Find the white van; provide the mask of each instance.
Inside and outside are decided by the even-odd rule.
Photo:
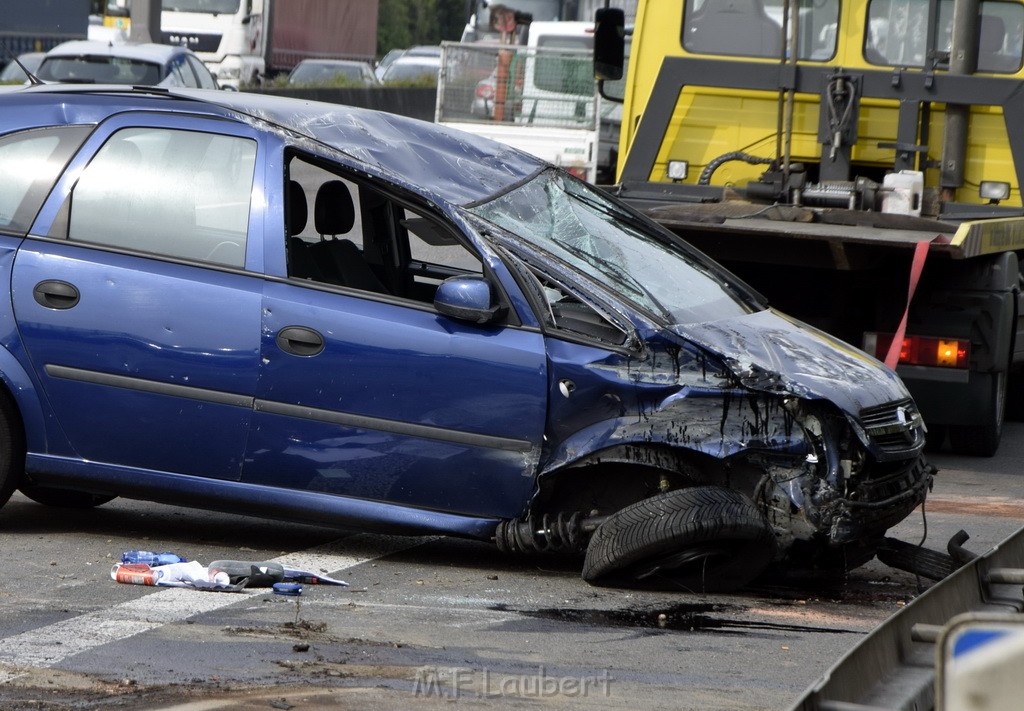
[[[526,46],[445,43],[439,84],[437,121],[507,143],[558,165],[591,182],[599,182],[598,166],[607,167],[613,146],[617,148],[617,132],[602,150],[600,135],[601,104],[593,77],[593,22],[541,21],[529,25]],[[469,67],[489,67],[494,70],[484,77],[474,76]],[[615,174],[613,169],[601,170],[601,177]]]

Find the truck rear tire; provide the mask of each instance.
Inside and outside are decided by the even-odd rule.
[[[597,528],[588,546],[583,571],[583,578],[592,584],[694,592],[731,591],[749,583],[768,566],[775,554],[775,537],[765,517],[752,500],[738,492],[720,487],[707,486],[669,491],[632,504],[612,515]]]
[[[965,455],[991,457],[996,453],[1000,442],[1005,417],[1007,390],[1007,373],[1003,371],[982,376],[990,379],[989,391],[990,395],[986,414],[981,423],[969,425],[950,425],[948,429],[951,448],[956,453]]]

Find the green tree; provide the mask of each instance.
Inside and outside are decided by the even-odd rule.
[[[377,48],[378,54],[382,56],[392,49],[408,47],[412,44],[409,17],[409,7],[411,3],[407,0],[380,0],[378,16],[378,35]]]
[[[405,48],[415,45],[435,45],[444,40],[459,40],[465,22],[466,0],[380,0],[378,18],[378,53],[382,56],[390,50],[397,48]]]

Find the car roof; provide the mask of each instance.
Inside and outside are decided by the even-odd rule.
[[[400,186],[410,188],[440,202],[463,206],[505,191],[548,165],[541,160],[499,142],[403,116],[348,106],[255,93],[189,89],[128,88],[122,85],[38,85],[0,92],[0,133],[37,126],[97,123],[114,114],[136,110],[188,112],[235,119],[254,125],[261,121],[327,145],[362,162]]]
[[[62,43],[47,52],[46,57],[66,57],[88,55],[118,57],[158,63],[162,64],[174,56],[184,53],[191,53],[189,49],[179,46],[158,44],[154,43],[114,43],[91,40],[75,40]]]
[[[388,68],[398,65],[413,65],[432,66],[436,67],[440,65],[440,56],[428,54],[419,54],[413,55],[405,54],[395,59]]]
[[[436,56],[440,57],[441,53],[441,47],[438,45],[416,45],[404,51],[407,56]]]
[[[318,58],[308,58],[300,61],[296,66],[303,65],[341,66],[358,66],[363,67],[370,66],[369,62],[365,60],[352,60],[340,59]]]

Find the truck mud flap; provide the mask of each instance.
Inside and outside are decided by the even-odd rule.
[[[909,709],[928,711],[936,708],[936,645],[948,630],[966,615],[983,615],[996,613],[1024,619],[1024,532],[1023,527],[988,552],[965,562],[971,555],[961,547],[967,534],[958,534],[949,543],[949,559],[963,564],[882,624],[851,649],[796,701],[790,711],[812,711],[870,709]]]

